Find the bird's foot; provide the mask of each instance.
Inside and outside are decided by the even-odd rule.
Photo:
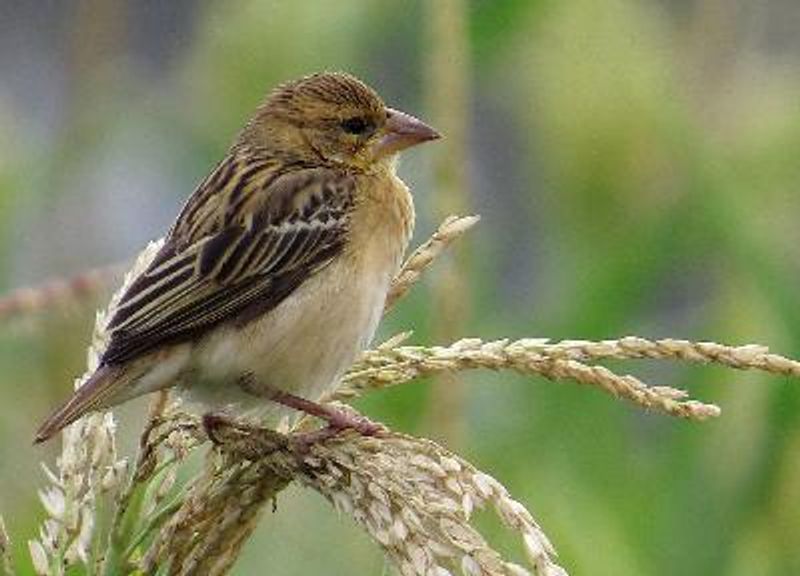
[[[201,421],[204,432],[213,445],[221,445],[223,442],[221,432],[225,429],[235,425],[234,421],[228,417],[218,413],[212,413],[211,412],[203,414]]]
[[[352,430],[363,436],[375,436],[386,430],[384,427],[369,421],[363,421],[356,424],[344,426],[329,424],[322,428],[307,432],[301,432],[290,435],[290,446],[297,452],[303,454],[308,452],[312,446],[329,440],[339,435],[348,430]]]
[[[287,436],[273,430],[238,421],[223,414],[215,413],[205,413],[202,418],[202,426],[209,440],[217,447],[251,460],[256,460],[272,454],[277,451],[285,449],[289,444]]]
[[[362,436],[375,436],[385,432],[386,428],[356,413],[330,408],[326,420],[328,424],[320,429],[304,432],[298,432],[287,436],[266,428],[255,427],[238,421],[224,414],[218,413],[207,413],[202,416],[202,426],[206,435],[213,445],[227,452],[234,453],[251,460],[255,460],[269,455],[278,450],[289,448],[299,456],[305,456],[314,445],[330,440],[348,430],[352,430]]]
[[[322,428],[307,432],[297,432],[290,435],[289,443],[299,452],[307,452],[312,445],[328,440],[347,430],[352,430],[362,436],[376,436],[386,431],[386,427],[373,422],[351,409],[318,403],[276,388],[266,386],[262,383],[256,384],[251,375],[240,378],[239,384],[242,390],[256,396],[265,397],[274,402],[281,405],[325,421],[327,425]],[[209,439],[216,445],[229,444],[231,433],[241,436],[242,425],[224,414],[209,413],[203,416],[203,427]]]
[[[341,409],[331,408],[330,418],[325,420],[329,423],[326,429],[330,429],[335,433],[350,429],[353,430],[363,436],[375,436],[386,430],[382,425],[378,424],[359,414]]]
[[[327,407],[330,411],[326,420],[328,424],[324,427],[316,430],[305,432],[299,432],[291,435],[290,443],[296,452],[305,453],[309,451],[312,446],[331,439],[350,429],[362,436],[370,437],[380,435],[386,431],[385,427],[353,412]]]

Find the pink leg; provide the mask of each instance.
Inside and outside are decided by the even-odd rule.
[[[268,396],[272,401],[326,421],[331,431],[338,431],[346,429],[352,429],[366,436],[373,436],[382,430],[381,426],[366,419],[352,415],[337,409],[314,402],[292,394],[277,390],[272,390]]]
[[[251,377],[245,377],[239,380],[242,389],[254,395],[265,397],[279,404],[318,418],[327,422],[329,427],[334,433],[345,429],[352,429],[365,436],[373,436],[382,431],[383,427],[370,421],[366,418],[355,416],[329,406],[308,400],[299,396],[270,387],[265,387],[262,382],[256,388]]]

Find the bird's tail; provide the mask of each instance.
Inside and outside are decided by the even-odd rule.
[[[46,441],[61,430],[87,413],[106,405],[104,402],[117,387],[118,371],[111,366],[101,366],[77,389],[69,400],[48,417],[44,423],[39,427],[34,440],[34,445]]]

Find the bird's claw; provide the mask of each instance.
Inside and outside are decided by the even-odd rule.
[[[216,413],[204,413],[201,420],[203,429],[210,441],[215,445],[219,446],[222,442],[217,433],[221,428],[231,425],[231,421],[226,417]]]
[[[293,434],[291,438],[291,444],[296,452],[305,453],[315,444],[326,441],[348,430],[352,430],[362,436],[369,437],[377,436],[387,431],[385,427],[362,416],[340,411],[334,411],[327,420],[327,426],[313,431]]]
[[[364,436],[374,436],[385,430],[383,426],[373,422],[363,416],[349,413],[338,410],[333,412],[328,420],[328,427],[337,433],[349,429],[353,430]]]

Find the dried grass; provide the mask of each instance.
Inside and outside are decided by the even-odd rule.
[[[115,264],[107,267],[92,269],[66,279],[55,279],[40,286],[20,288],[0,298],[0,320],[7,321],[20,316],[28,316],[47,311],[53,308],[66,307],[73,303],[82,302],[109,289],[111,283],[121,277],[127,267],[127,264]]]
[[[459,238],[480,220],[480,216],[470,216],[464,217],[448,216],[440,225],[430,238],[413,251],[403,264],[400,271],[394,279],[386,298],[385,311],[391,310],[394,304],[407,294],[411,287],[415,284],[436,258],[442,254],[450,244]]]
[[[12,543],[7,531],[3,518],[0,515],[0,573],[3,576],[15,576],[15,571],[13,567],[13,563],[11,553],[12,547]]]
[[[185,413],[164,393],[155,396],[132,466],[117,456],[114,440],[114,422],[111,414],[94,414],[65,429],[64,444],[54,472],[45,469],[50,484],[40,493],[47,515],[38,538],[28,544],[37,574],[129,574],[220,575],[228,573],[270,501],[293,481],[320,493],[342,514],[349,516],[370,535],[399,573],[405,575],[566,575],[566,571],[556,563],[555,550],[530,513],[495,479],[434,442],[387,430],[373,438],[347,432],[309,445],[298,441],[297,428],[287,435],[231,421],[214,434],[218,445],[207,451],[202,471],[183,484],[175,480],[185,458],[208,440],[196,416]],[[754,369],[783,375],[800,376],[800,364],[755,345],[735,347],[675,340],[651,341],[633,337],[597,342],[536,339],[485,341],[467,338],[448,346],[406,346],[404,333],[366,353],[351,369],[329,401],[340,402],[376,389],[399,385],[422,376],[476,369],[505,370],[557,380],[568,379],[599,388],[649,410],[699,420],[719,415],[719,407],[689,399],[684,391],[645,384],[631,375],[618,375],[595,361],[649,358],[719,364],[738,369]],[[435,234],[409,257],[393,285],[387,309],[409,290],[440,253],[478,220],[474,217],[447,219]],[[472,522],[475,509],[492,508],[506,528],[519,536],[522,553],[518,559],[505,558],[491,548]],[[99,315],[87,366],[92,370],[105,343],[105,320],[118,301],[119,291],[105,314]],[[159,246],[155,242],[144,251],[126,278],[125,285],[151,260]],[[7,573],[12,574],[7,537],[0,521],[0,558]],[[299,422],[298,429],[307,430],[309,419]]]

